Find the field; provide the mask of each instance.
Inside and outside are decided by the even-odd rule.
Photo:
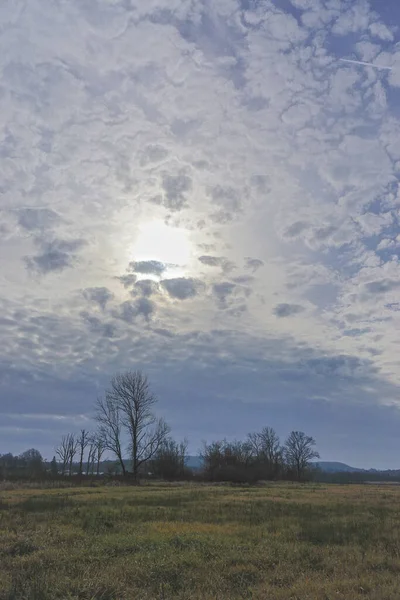
[[[338,486],[274,484],[254,487],[186,485],[146,485],[134,487],[95,487],[89,488],[0,490],[0,600],[33,600],[202,599],[207,600],[246,598],[279,600],[400,599],[400,488],[388,486]]]

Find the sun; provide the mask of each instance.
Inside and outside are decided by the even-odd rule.
[[[138,228],[136,239],[131,248],[130,253],[133,261],[147,261],[154,260],[169,265],[168,269],[173,271],[182,273],[186,270],[192,254],[192,245],[189,236],[189,232],[182,228],[178,228],[167,226],[161,219],[144,221]]]

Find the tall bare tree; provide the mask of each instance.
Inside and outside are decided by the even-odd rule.
[[[73,461],[78,451],[79,440],[78,437],[73,434],[68,434],[67,439],[68,437],[68,448],[69,470],[69,474],[71,477],[72,473],[73,465]]]
[[[100,472],[100,465],[102,457],[106,449],[105,446],[104,441],[101,435],[97,434],[94,438],[94,449],[96,465],[96,475],[99,476]]]
[[[87,430],[83,429],[82,429],[78,438],[77,441],[78,446],[79,450],[79,467],[78,474],[82,476],[83,470],[83,462],[85,450],[88,446],[90,442],[90,434]]]
[[[96,409],[96,419],[99,425],[99,436],[102,440],[103,445],[105,449],[110,451],[115,454],[120,464],[123,474],[126,475],[126,469],[123,457],[122,442],[122,430],[123,426],[122,419],[122,414],[118,402],[107,392],[105,398],[97,398]]]
[[[310,461],[314,458],[319,458],[319,453],[314,448],[316,444],[314,438],[307,436],[304,432],[296,431],[292,431],[285,442],[284,453],[286,461],[289,467],[295,470],[297,478],[300,481],[309,466]]]
[[[70,450],[70,446],[69,435],[65,435],[61,437],[61,441],[59,445],[55,451],[60,460],[61,466],[61,475],[65,475],[67,467],[69,463]]]
[[[94,459],[96,451],[96,439],[95,435],[91,435],[89,439],[87,458],[86,471],[86,475],[93,474],[94,468]]]
[[[121,415],[123,425],[129,436],[129,448],[132,460],[132,470],[135,481],[138,477],[140,467],[154,456],[168,435],[170,430],[168,426],[163,419],[157,419],[153,412],[157,399],[150,389],[149,383],[146,375],[140,371],[128,372],[116,375],[111,382],[111,386],[106,395],[108,399]]]

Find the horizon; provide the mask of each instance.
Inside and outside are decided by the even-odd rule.
[[[239,439],[266,426],[274,427],[283,442],[292,429],[314,437],[322,462],[330,458],[360,468],[400,468],[400,260],[400,28],[400,4],[394,0],[277,0],[171,1],[107,0],[32,1],[1,4],[0,149],[0,454],[35,447],[50,460],[62,434],[93,428],[94,404],[117,371],[144,370],[159,401],[155,412],[167,420],[176,439],[188,437],[192,454],[203,440]]]
[[[336,463],[344,465],[351,468],[369,470],[385,471],[388,470],[400,470],[400,465],[398,468],[394,467],[391,468],[382,466],[377,467],[371,466],[354,465],[346,461],[340,461],[335,459],[323,458],[312,459],[309,464],[330,463]],[[188,450],[186,458],[189,459],[201,459],[200,451],[194,453]],[[101,463],[108,462],[118,462],[117,458],[108,455],[106,453],[104,458],[101,459]],[[44,461],[49,464],[54,457],[59,461],[55,455],[55,448],[53,454],[42,455]],[[33,446],[29,448],[25,448],[19,452],[12,453],[16,456],[19,456],[29,449],[35,449],[40,451],[39,446]],[[124,457],[124,461],[131,461],[128,454]],[[79,464],[79,460],[75,458],[73,462],[74,465]],[[233,439],[225,438],[229,441],[236,441],[237,438]],[[4,454],[8,452],[0,452],[0,457]],[[216,440],[208,440],[209,443]],[[86,453],[85,455],[84,463],[86,459]]]
[[[350,464],[347,462],[325,459],[315,459],[315,458],[310,461],[310,465],[323,463],[330,464],[334,464],[336,463],[348,467],[367,471],[370,470],[382,471],[396,470],[400,470],[400,467],[391,469],[383,467],[378,468],[376,467],[368,467]],[[118,463],[118,458],[105,455],[105,457],[101,459],[100,464],[111,462],[112,463]],[[54,455],[42,456],[43,460],[48,464],[55,458],[59,464],[60,460]],[[199,453],[195,454],[189,452],[186,456],[186,460],[195,459],[201,459],[201,455]],[[15,456],[20,456],[26,451],[32,449],[39,450],[35,447],[30,448],[26,448],[20,452],[15,453]],[[123,459],[126,463],[130,461],[129,455],[123,456]],[[73,465],[77,466],[79,463],[79,459],[74,458]],[[84,463],[85,465],[87,457],[85,453]],[[0,453],[0,457],[4,454],[8,453]],[[228,440],[232,442],[236,440]]]

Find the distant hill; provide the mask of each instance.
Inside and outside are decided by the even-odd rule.
[[[356,472],[365,472],[366,470],[350,466],[344,463],[332,461],[322,461],[320,462],[312,463],[316,465],[324,472],[330,473],[349,472],[347,473]],[[199,456],[188,456],[186,464],[189,468],[197,470],[202,468],[203,464],[203,459]]]
[[[313,463],[313,464],[318,467],[324,472],[329,473],[338,473],[367,472],[366,470],[350,466],[344,463],[332,461],[321,461]],[[188,456],[186,466],[192,469],[197,470],[201,469],[203,465],[203,459],[199,456]]]
[[[313,464],[323,471],[328,473],[351,472],[364,472],[367,470],[358,468],[352,467],[344,463],[332,461],[320,461]]]
[[[333,461],[319,461],[311,463],[316,467],[318,467],[322,476],[324,481],[331,476],[337,475],[340,478],[347,477],[351,477],[351,474],[357,474],[357,480],[361,479],[366,481],[366,478],[371,476],[373,478],[377,477],[381,478],[384,477],[387,479],[400,478],[400,470],[388,470],[366,469],[357,468],[341,462]],[[201,470],[203,466],[203,459],[197,455],[191,455],[187,457],[186,466],[195,471]],[[115,470],[117,463],[115,460],[106,460],[100,462],[100,473],[108,473]],[[131,460],[125,460],[128,471],[131,470]],[[74,463],[74,471],[77,472],[78,468],[78,463]]]
[[[333,461],[321,461],[312,463],[319,468],[324,472],[329,473],[343,473],[362,472],[366,472],[366,470],[350,466],[344,463]],[[196,470],[202,469],[203,464],[203,459],[199,456],[188,456],[186,464],[189,468]]]
[[[325,473],[373,473],[382,472],[372,469],[364,469],[353,467],[344,463],[335,461],[320,461],[318,462],[312,463]],[[203,459],[197,455],[188,455],[186,462],[186,466],[191,469],[196,470],[202,469],[203,465]],[[114,461],[104,461],[101,466],[103,471],[106,472],[108,467],[116,463]],[[129,460],[127,460],[126,463],[128,470],[132,467]]]

